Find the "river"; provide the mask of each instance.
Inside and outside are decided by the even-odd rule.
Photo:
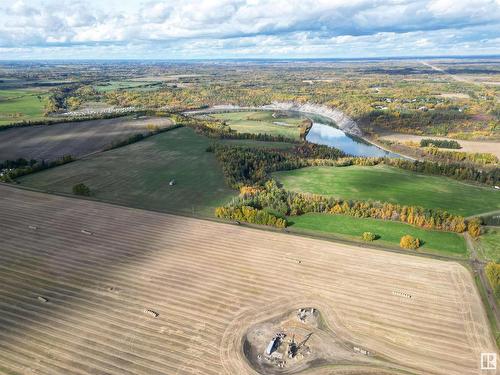
[[[382,149],[374,145],[367,142],[360,138],[348,135],[338,128],[318,122],[314,122],[309,132],[306,137],[306,140],[312,143],[330,146],[341,150],[347,154],[354,156],[369,157],[392,157],[399,158],[401,156]]]

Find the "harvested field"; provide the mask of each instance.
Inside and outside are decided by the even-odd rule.
[[[500,158],[500,142],[490,141],[479,141],[457,140],[457,142],[463,147],[460,149],[455,151],[472,152],[475,153],[490,153]],[[382,139],[400,143],[408,141],[416,142],[420,142],[421,139],[426,138],[449,140],[450,138],[441,137],[437,136],[423,136],[404,134],[399,134],[396,133],[379,137]],[[446,149],[446,151],[454,151],[454,149]]]
[[[468,271],[457,263],[384,252],[254,229],[120,207],[95,202],[42,194],[0,185],[1,216],[0,221],[0,373],[75,374],[255,374],[243,352],[243,337],[252,326],[304,307],[313,307],[321,311],[322,323],[346,344],[345,350],[355,352],[354,346],[371,352],[376,360],[370,366],[348,361],[332,365],[309,368],[308,374],[468,374],[480,374],[479,365],[480,352],[497,352],[481,301]],[[312,351],[320,336],[307,343]],[[343,356],[365,358],[362,353]]]
[[[108,202],[134,207],[187,215],[197,215],[213,217],[215,208],[229,201],[237,193],[225,184],[222,169],[212,153],[207,153],[206,149],[213,142],[208,138],[196,134],[192,128],[180,127],[126,146],[89,156],[65,165],[25,176],[17,180],[23,185],[47,191],[71,194],[74,184],[85,183],[91,190],[92,198]],[[171,180],[175,180],[175,186],[168,185]]]
[[[42,160],[54,160],[66,155],[71,155],[75,157],[79,157],[102,150],[116,142],[124,140],[135,134],[150,132],[149,125],[163,127],[172,125],[172,121],[167,118],[152,118],[147,117],[138,119],[126,118],[119,118],[78,122],[72,122],[50,125],[42,125],[7,129],[0,132],[0,161],[21,158]]]

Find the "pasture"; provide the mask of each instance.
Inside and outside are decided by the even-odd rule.
[[[296,139],[300,139],[300,126],[304,117],[272,117],[275,112],[269,111],[257,111],[251,112],[243,111],[241,112],[235,112],[210,114],[210,116],[219,119],[224,120],[230,128],[240,133],[265,134],[276,136],[283,136],[289,138]]]
[[[90,156],[69,164],[22,177],[18,181],[23,185],[47,191],[70,193],[74,184],[83,183],[90,187],[94,199],[135,207],[193,215],[212,216],[216,206],[226,203],[236,193],[225,184],[221,168],[212,153],[207,153],[206,148],[213,142],[209,139],[199,135],[189,128],[179,128],[150,137],[142,141],[123,147]],[[175,186],[168,185],[171,180],[175,180]]]
[[[478,245],[477,247],[483,259],[490,261],[494,261],[500,264],[500,227],[489,227],[485,229],[485,233],[480,236],[478,240]]]
[[[500,192],[489,187],[485,187],[468,184],[444,177],[424,175],[389,166],[380,165],[376,166],[322,167],[311,167],[274,173],[273,175],[287,190],[333,196],[338,198],[347,199],[376,200],[408,205],[415,205],[434,209],[438,208],[446,210],[451,213],[467,216],[484,212],[500,209]]]
[[[340,237],[361,242],[361,236],[363,232],[371,232],[379,236],[380,238],[371,243],[382,246],[387,245],[391,247],[399,247],[399,243],[402,236],[409,234],[420,239],[423,244],[417,251],[433,253],[450,256],[461,257],[463,258],[467,256],[467,249],[463,237],[455,233],[426,230],[409,225],[404,223],[367,218],[358,218],[340,215],[318,214],[305,214],[300,216],[295,216],[287,218],[292,224],[290,230],[330,233]]]
[[[458,263],[384,252],[290,235],[115,206],[90,201],[37,193],[2,185],[0,189],[0,203],[2,207],[0,239],[0,373],[70,374],[102,373],[124,375],[197,374],[214,375],[257,374],[244,357],[243,338],[251,326],[305,307],[313,307],[320,311],[324,328],[335,332],[335,341],[342,342],[350,358],[340,364],[325,363],[308,369],[307,374],[402,374],[469,375],[478,374],[480,352],[497,352],[482,303],[468,271]],[[366,356],[355,351],[354,346],[364,348],[376,356]],[[309,343],[313,353],[317,336]]]
[[[0,160],[13,160],[18,158],[44,160],[54,160],[66,155],[71,155],[76,158],[105,149],[116,142],[123,141],[136,134],[145,134],[157,127],[161,128],[171,126],[173,122],[167,118],[142,118],[136,119],[120,117],[120,118],[63,123],[51,125],[41,125],[25,127],[12,128],[0,131]]]
[[[44,99],[46,95],[45,91],[31,90],[10,89],[8,90],[0,90],[0,126],[12,123],[36,120],[44,118]]]

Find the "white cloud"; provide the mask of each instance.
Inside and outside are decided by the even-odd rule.
[[[493,45],[500,23],[500,2],[496,0],[273,0],[204,0],[164,1],[154,0],[140,3],[130,0],[95,1],[45,0],[31,0],[0,3],[0,58],[13,58],[10,51],[31,51],[34,57],[51,53],[56,56],[72,53],[64,50],[104,53],[99,45],[106,43],[108,54],[119,54],[121,50],[124,57],[133,57],[134,50],[143,55],[154,49],[153,56],[168,58],[174,53],[178,56],[191,57],[207,56],[212,57],[236,56],[252,54],[256,56],[315,55],[359,55],[405,53],[437,53],[456,50],[461,47],[473,49],[479,53],[499,53],[498,46]]]

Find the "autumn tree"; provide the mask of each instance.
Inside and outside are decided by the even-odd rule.
[[[416,249],[420,247],[420,240],[417,238],[410,235],[406,235],[402,237],[400,241],[400,247],[406,249]]]

